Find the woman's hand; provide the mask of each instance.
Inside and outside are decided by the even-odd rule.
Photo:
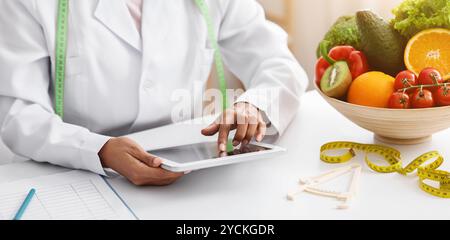
[[[227,152],[226,148],[230,131],[236,129],[236,133],[233,142],[233,146],[238,146],[239,144],[246,145],[254,138],[259,142],[263,140],[266,132],[266,124],[263,119],[262,115],[258,108],[248,103],[236,103],[233,108],[227,110],[213,123],[206,128],[202,130],[202,134],[208,136],[214,135],[218,132],[219,133],[218,140],[218,146],[219,152]]]
[[[130,139],[123,137],[113,138],[108,141],[99,152],[99,156],[104,167],[113,169],[134,184],[139,186],[150,185],[155,185],[159,186],[168,185],[174,182],[181,177],[184,173],[173,173],[160,168],[162,160],[146,152],[136,143]]]

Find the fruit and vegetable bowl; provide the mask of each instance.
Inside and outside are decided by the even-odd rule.
[[[406,145],[404,144],[416,144],[425,142],[431,139],[433,134],[446,129],[450,127],[450,107],[442,107],[404,110],[402,109],[396,109],[369,107],[353,104],[337,99],[326,96],[316,85],[318,91],[327,102],[348,119],[359,126],[374,133],[377,140],[387,143]]]
[[[350,120],[361,127],[373,132],[379,141],[396,144],[417,144],[429,140],[434,133],[450,128],[450,17],[450,0],[406,0],[393,10],[394,19],[387,21],[375,13],[369,10],[358,11],[354,16],[346,16],[339,18],[319,44],[315,86],[317,90],[328,103]]]

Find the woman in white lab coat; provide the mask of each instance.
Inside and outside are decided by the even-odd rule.
[[[160,169],[161,161],[146,152],[131,140],[118,136],[171,123],[171,112],[176,102],[171,101],[171,94],[180,88],[193,92],[194,82],[200,82],[205,86],[213,60],[213,51],[209,43],[206,24],[193,0],[154,0],[141,3],[135,0],[103,0],[69,1],[68,41],[66,67],[64,120],[56,115],[54,110],[55,42],[58,0],[0,0],[0,120],[2,141],[16,154],[35,160],[77,169],[85,169],[100,174],[105,174],[104,169],[111,168],[137,185],[163,185],[171,183],[182,175]],[[227,112],[226,121],[212,124],[201,132],[206,135],[213,135],[219,132],[218,148],[223,152],[230,129],[238,129],[233,144],[246,143],[252,138],[261,141],[265,133],[267,119],[278,134],[282,134],[298,109],[299,99],[306,86],[307,77],[288,49],[286,35],[281,29],[266,21],[261,7],[253,0],[207,0],[225,63],[232,72],[242,80],[247,90]],[[269,108],[279,109],[279,116],[273,119],[268,112]],[[271,96],[261,96],[265,90],[271,90]]]

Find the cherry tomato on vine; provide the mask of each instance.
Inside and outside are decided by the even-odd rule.
[[[435,103],[432,92],[430,90],[424,89],[416,89],[414,93],[412,95],[411,102],[411,106],[414,108],[430,108],[435,106]]]
[[[409,109],[410,107],[410,97],[407,93],[401,92],[394,92],[391,96],[389,100],[389,108],[398,109]]]
[[[446,83],[445,85],[438,88],[434,93],[434,97],[437,105],[440,106],[450,106],[450,85],[449,83],[448,87]]]
[[[433,68],[424,68],[419,75],[418,80],[418,84],[421,85],[428,85],[439,84],[444,82],[444,80],[441,73],[437,70]],[[429,89],[435,90],[439,87],[434,87]]]
[[[396,91],[400,89],[406,88],[408,87],[415,86],[418,84],[417,77],[412,71],[406,70],[401,72],[396,76],[394,87]]]

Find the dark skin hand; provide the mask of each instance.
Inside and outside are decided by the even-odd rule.
[[[214,122],[206,128],[202,130],[202,134],[206,136],[212,136],[218,133],[218,149],[220,153],[225,153],[229,135],[231,130],[237,130],[233,141],[233,146],[238,146],[239,144],[246,145],[254,138],[258,142],[262,141],[266,133],[267,126],[263,119],[262,115],[259,109],[248,103],[241,102],[236,104],[231,108],[227,110]]]
[[[111,138],[102,148],[98,154],[101,160],[103,167],[112,169],[126,178],[135,185],[140,186],[152,185],[157,186],[162,186],[171,184],[184,175],[184,173],[175,173],[167,171],[161,168],[162,160],[159,158],[148,153],[132,140],[124,137]],[[218,151],[225,154],[230,131],[237,130],[233,141],[233,145],[238,146],[239,144],[246,145],[254,138],[259,142],[264,138],[266,131],[266,125],[260,112],[259,109],[248,103],[237,103],[223,114],[213,123],[201,131],[203,135],[212,136],[219,132],[218,141]]]
[[[171,184],[184,175],[183,173],[175,173],[167,171],[161,168],[162,160],[148,153],[132,140],[124,137],[111,138],[103,147],[100,151],[99,154],[103,167],[110,168],[114,170],[129,180],[129,181],[138,186],[152,185],[157,186],[162,186]]]

